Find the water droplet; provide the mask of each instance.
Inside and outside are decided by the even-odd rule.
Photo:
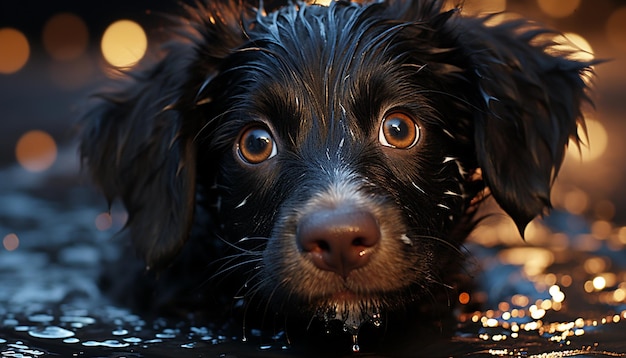
[[[357,353],[361,350],[360,349],[358,342],[358,337],[355,333],[353,336],[353,342],[352,351],[356,353]]]
[[[75,333],[73,332],[57,326],[48,326],[44,328],[34,328],[28,331],[29,335],[33,337],[39,338],[52,339],[66,338],[74,336]]]
[[[116,340],[106,340],[102,342],[94,341],[89,341],[83,342],[83,346],[90,347],[95,347],[99,346],[113,348],[122,348],[127,347],[131,344],[128,343],[120,342]]]
[[[63,340],[64,343],[73,344],[80,342],[81,341],[77,338],[73,337],[71,338],[67,338]]]
[[[192,343],[183,344],[179,347],[184,348],[190,349],[195,348],[196,344],[197,343],[192,342]]]
[[[113,331],[112,330],[112,334],[116,336],[118,336],[125,335],[129,333],[128,330],[124,329],[118,329]]]
[[[16,326],[20,323],[15,319],[6,319],[3,321],[3,325],[6,326]]]
[[[142,342],[141,338],[135,337],[128,337],[123,339],[125,342],[137,344]]]
[[[158,338],[165,339],[169,339],[176,338],[176,336],[175,334],[167,333],[159,333],[155,335]]]
[[[34,322],[43,323],[47,323],[53,320],[54,318],[53,316],[46,314],[34,314],[36,315],[29,316],[28,319],[29,321]]]
[[[154,343],[160,343],[164,341],[161,339],[151,339],[153,340],[148,340],[143,343],[151,344]]]
[[[67,316],[62,316],[58,319],[62,322],[73,323],[79,323],[83,325],[90,325],[95,323],[97,321],[93,318],[84,316],[75,316],[65,315]]]

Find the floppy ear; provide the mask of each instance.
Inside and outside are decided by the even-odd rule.
[[[115,89],[96,96],[97,103],[88,110],[81,121],[80,151],[83,162],[110,202],[117,197],[121,199],[129,214],[127,225],[134,247],[150,268],[166,265],[178,252],[187,239],[193,221],[196,190],[196,144],[194,140],[206,120],[198,114],[197,92],[208,86],[221,62],[242,39],[239,8],[214,4],[191,9],[177,31],[181,37],[163,46],[164,58],[140,70],[133,70],[114,82]]]
[[[580,106],[589,99],[586,94],[587,87],[583,78],[590,75],[592,62],[583,62],[570,60],[572,53],[556,53],[549,32],[522,20],[509,21],[493,27],[485,25],[485,19],[466,18],[458,16],[449,23],[457,37],[457,43],[468,60],[466,75],[473,88],[474,96],[474,139],[478,164],[482,170],[483,178],[499,205],[512,217],[522,235],[527,224],[534,218],[551,208],[550,191],[563,159],[568,142],[572,138],[578,145],[577,124],[585,128]]]

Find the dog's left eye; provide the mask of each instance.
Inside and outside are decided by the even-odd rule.
[[[384,117],[379,132],[379,140],[382,145],[393,148],[404,149],[412,148],[418,141],[420,137],[420,130],[416,122],[409,116],[402,112],[393,112]]]
[[[238,143],[238,153],[243,160],[250,164],[258,164],[271,158],[277,154],[277,150],[274,139],[270,133],[266,128],[259,126],[255,126],[245,129],[241,134]]]

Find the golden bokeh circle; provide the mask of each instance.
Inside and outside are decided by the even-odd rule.
[[[581,1],[579,0],[537,0],[538,5],[542,12],[554,18],[563,18],[572,15],[580,5]]]
[[[42,37],[43,44],[45,49],[54,59],[62,61],[72,60],[80,56],[85,52],[88,45],[89,37],[87,25],[80,17],[71,13],[59,13],[50,18],[46,23],[43,30]]]
[[[57,148],[56,143],[50,134],[39,130],[34,130],[27,132],[19,138],[15,150],[16,158],[19,164],[25,169],[32,172],[40,172],[48,169],[55,163],[57,156]]]
[[[102,37],[101,44],[101,48],[102,54],[108,63],[116,67],[124,68],[133,66],[144,56],[147,49],[147,37],[145,32],[141,26],[135,22],[130,20],[118,20],[107,27]]]
[[[21,32],[13,28],[0,28],[0,74],[11,74],[17,72],[25,65],[29,58],[30,54],[30,47],[26,36]]]

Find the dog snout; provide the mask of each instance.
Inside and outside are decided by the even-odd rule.
[[[321,210],[305,215],[299,222],[296,235],[297,243],[301,251],[305,253],[314,265],[320,269],[334,272],[345,279],[354,270],[367,265],[374,250],[381,238],[380,228],[376,219],[371,213],[354,208],[339,208],[341,209]]]

